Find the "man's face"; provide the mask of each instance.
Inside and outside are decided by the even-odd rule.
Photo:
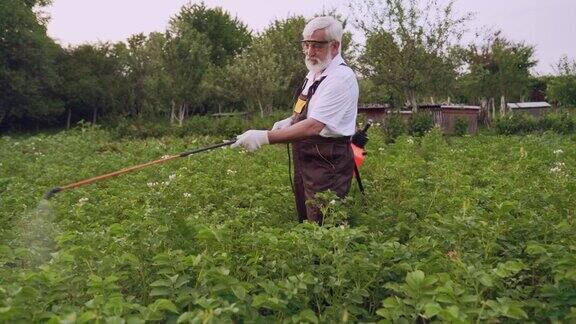
[[[307,38],[302,41],[302,46],[305,56],[305,62],[307,67],[310,71],[318,73],[323,71],[330,63],[333,57],[337,55],[339,43],[336,41],[327,41],[324,28],[315,31]]]

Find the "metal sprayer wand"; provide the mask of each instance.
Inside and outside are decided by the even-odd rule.
[[[200,148],[180,153],[180,154],[170,156],[138,165],[126,168],[113,172],[95,177],[83,180],[73,183],[58,187],[51,188],[44,196],[44,199],[51,199],[57,192],[75,188],[120,175],[141,169],[149,166],[188,156],[197,153],[233,144],[237,140],[230,140]]]

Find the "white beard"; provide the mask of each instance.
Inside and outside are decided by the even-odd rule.
[[[317,59],[316,58],[317,63],[315,63],[307,57],[305,57],[305,63],[308,70],[314,73],[320,73],[326,69],[331,62],[332,60],[333,59],[328,56],[324,61]]]

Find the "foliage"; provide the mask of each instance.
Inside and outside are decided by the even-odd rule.
[[[390,89],[383,85],[375,85],[371,79],[362,78],[358,80],[360,93],[359,96],[359,103],[368,103],[375,104],[373,103],[387,104],[391,107],[397,107],[401,106],[401,100],[402,96],[394,92],[394,90]]]
[[[274,46],[267,38],[259,38],[253,42],[252,46],[243,52],[240,56],[235,59],[234,64],[227,66],[224,73],[226,77],[224,80],[227,89],[234,89],[234,96],[246,103],[248,111],[259,111],[261,115],[270,114],[275,103],[275,98],[279,98],[283,96],[287,98],[292,98],[288,93],[290,78],[281,72],[283,68],[280,64],[281,55],[274,51],[269,50]]]
[[[242,117],[226,116],[220,117],[201,115],[197,115],[189,117],[180,127],[175,127],[166,120],[140,120],[135,122],[131,120],[120,120],[112,129],[112,133],[115,138],[130,138],[134,139],[138,138],[142,139],[151,137],[158,138],[166,136],[184,137],[191,136],[209,136],[222,137],[231,139],[240,134],[247,129],[255,128],[258,129],[268,129],[277,120],[286,117],[278,113],[270,116],[258,117],[249,115]]]
[[[18,121],[25,121],[30,124],[37,125],[41,120],[45,124],[50,124],[54,122],[54,117],[62,113],[64,109],[64,104],[59,95],[59,86],[60,80],[57,72],[56,61],[61,51],[60,47],[51,39],[47,35],[42,17],[33,11],[36,6],[46,5],[50,1],[39,1],[3,0],[0,4],[0,129],[5,128]]]
[[[576,60],[571,61],[564,55],[557,64],[558,76],[551,79],[548,86],[547,97],[552,101],[564,107],[572,107],[576,106]]]
[[[237,18],[233,18],[228,12],[219,7],[209,8],[202,2],[200,3],[190,3],[182,7],[179,13],[176,17],[172,18],[170,24],[172,29],[176,28],[181,29],[192,29],[206,37],[209,53],[209,59],[212,64],[221,67],[225,65],[251,43],[252,38],[251,34],[246,25]]]
[[[446,6],[439,6],[436,1],[421,1],[390,0],[374,1],[355,1],[351,6],[356,16],[355,23],[366,34],[366,47],[360,58],[363,74],[372,79],[376,85],[384,85],[403,95],[413,109],[417,110],[417,96],[436,95],[446,95],[455,79],[457,63],[450,55],[451,45],[461,37],[463,25],[471,16],[454,17],[454,2],[450,1]]]
[[[548,130],[554,131],[561,134],[573,134],[576,130],[576,115],[564,112],[559,113],[550,113],[540,120],[539,119],[540,129],[545,131]]]
[[[500,117],[495,120],[494,127],[497,133],[506,135],[519,134],[525,134],[529,133],[538,129],[537,121],[534,117],[528,114],[524,113],[515,113]]]
[[[513,42],[503,37],[499,31],[485,37],[483,45],[471,44],[461,51],[460,55],[468,67],[468,71],[459,80],[462,92],[466,93],[470,101],[476,98],[497,98],[504,96],[509,101],[516,101],[527,93],[530,82],[530,70],[537,62],[534,58],[534,46],[527,45],[522,42]]]
[[[432,114],[427,112],[417,112],[412,114],[409,123],[408,127],[409,129],[409,133],[415,136],[422,136],[434,127],[434,119]]]
[[[168,162],[112,179],[60,193],[36,209],[39,198],[49,188],[220,141],[222,137],[190,136],[137,139],[117,138],[95,125],[81,124],[71,130],[51,135],[0,137],[0,279],[0,322],[198,322],[357,322],[398,321],[510,322],[530,320],[536,322],[568,321],[574,316],[575,266],[572,214],[576,193],[573,161],[576,157],[573,136],[548,133],[536,136],[497,136],[453,137],[447,142],[436,128],[421,138],[401,137],[388,146],[373,128],[370,132],[369,153],[361,171],[367,195],[363,198],[354,187],[348,200],[326,205],[333,221],[324,226],[297,222],[287,172],[285,146],[269,146],[254,154],[228,149],[219,149]]]
[[[198,108],[202,101],[202,96],[199,90],[201,82],[210,64],[209,56],[211,52],[210,43],[208,36],[187,25],[185,21],[174,20],[167,34],[167,40],[164,53],[164,63],[167,71],[172,78],[170,85],[173,87],[173,99],[177,106],[186,111],[190,108]]]
[[[550,131],[562,134],[573,134],[576,130],[576,117],[573,113],[563,112],[555,113],[549,113],[538,119],[528,114],[513,114],[503,117],[497,119],[494,126],[497,133],[509,135],[514,134],[525,134],[533,132],[543,132]]]
[[[126,83],[120,75],[122,65],[116,54],[118,50],[108,43],[93,45],[87,44],[69,48],[65,52],[60,61],[59,67],[62,78],[62,87],[61,92],[66,104],[66,108],[72,111],[76,121],[82,119],[89,120],[93,123],[98,122],[98,115],[121,115],[125,105]]]
[[[454,134],[458,136],[462,136],[468,133],[469,122],[468,118],[457,118],[455,119],[454,128]]]
[[[386,143],[394,143],[398,137],[402,135],[407,134],[408,128],[404,119],[399,113],[393,112],[387,115],[382,125],[382,130],[384,137]]]
[[[267,87],[275,87],[276,91],[273,98],[275,106],[280,107],[291,108],[297,92],[302,85],[303,80],[307,72],[304,62],[304,56],[300,44],[299,45],[306,20],[303,16],[296,15],[281,19],[275,20],[258,36],[259,42],[259,46],[269,46],[259,49],[262,51],[268,50],[268,56],[273,57],[273,64],[275,69],[269,72],[273,73],[274,78],[271,79],[281,81],[274,84],[268,84]],[[267,61],[271,58],[262,57],[257,60]],[[281,80],[276,76],[282,76]]]

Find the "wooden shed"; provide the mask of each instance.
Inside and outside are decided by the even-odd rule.
[[[455,131],[455,124],[458,119],[462,119],[467,120],[468,126],[468,134],[475,134],[478,129],[478,118],[480,110],[480,106],[460,105],[446,105],[432,104],[430,105],[419,105],[418,111],[429,112],[433,115],[435,124],[441,127],[445,134],[453,134]]]
[[[535,118],[539,118],[545,115],[551,111],[551,105],[546,102],[521,102],[519,103],[507,103],[507,107],[510,112],[515,113],[526,113],[535,117]]]
[[[387,112],[390,108],[389,105],[376,103],[377,104],[368,104],[364,103],[358,105],[358,113],[361,114],[365,114],[368,119],[377,120],[382,120],[384,119]]]

